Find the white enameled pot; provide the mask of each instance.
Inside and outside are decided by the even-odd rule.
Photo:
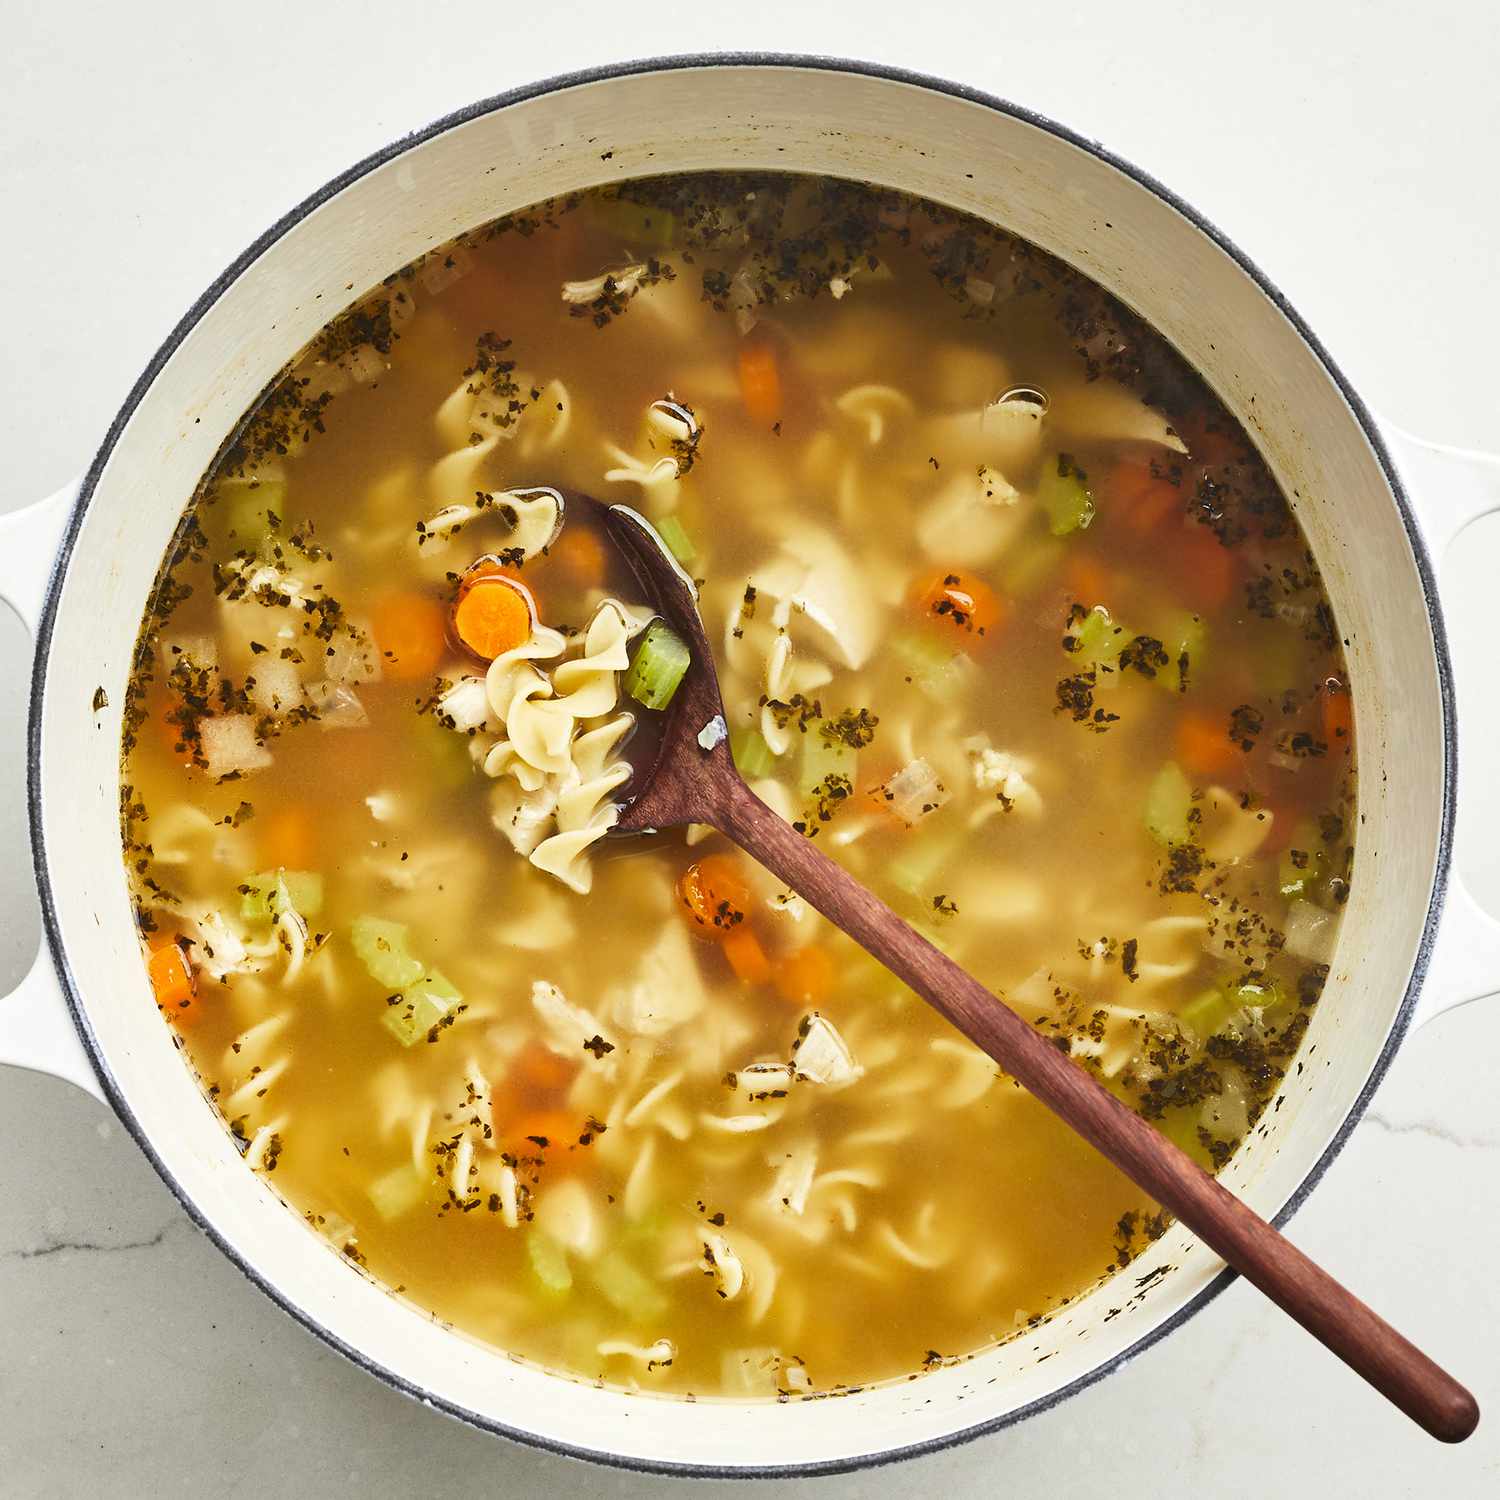
[[[1379,430],[1321,347],[1256,268],[1197,215],[1146,176],[1057,126],[994,99],[931,80],[848,63],[738,55],[644,63],[559,79],[468,108],[360,163],[276,224],[215,283],[173,331],[130,395],[81,485],[0,521],[0,590],[36,633],[28,757],[31,832],[48,942],[32,973],[0,1006],[0,1059],[65,1076],[112,1105],[194,1219],[269,1295],[319,1336],[392,1385],[473,1424],[549,1448],[635,1467],[736,1474],[840,1469],[928,1449],[1019,1419],[1092,1381],[1183,1320],[1226,1283],[1223,1262],[1177,1227],[1150,1249],[1124,1283],[1104,1286],[1025,1338],[914,1381],[831,1400],[770,1404],[674,1401],[571,1384],[467,1340],[379,1290],[324,1244],[242,1162],[161,1025],[140,963],[121,859],[118,818],[119,719],[138,621],[173,525],[218,444],[262,386],[350,295],[458,231],[562,191],[653,173],[700,168],[800,169],[896,186],[1000,223],[1081,269],[1143,315],[1185,354],[1246,426],[1297,506],[1349,644],[1362,775],[1353,891],[1328,988],[1282,1097],[1226,1169],[1224,1181],[1266,1217],[1282,1220],[1311,1188],[1348,1133],[1410,1025],[1500,985],[1500,932],[1456,884],[1449,868],[1456,808],[1454,694],[1432,564],[1467,522],[1500,505],[1500,465]]]

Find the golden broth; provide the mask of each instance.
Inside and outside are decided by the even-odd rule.
[[[579,894],[512,848],[519,788],[506,781],[503,713],[455,725],[454,685],[486,673],[452,637],[449,610],[474,559],[498,554],[576,658],[605,598],[640,605],[637,589],[571,522],[524,558],[505,490],[558,484],[634,505],[656,520],[701,584],[739,761],[767,800],[1202,1161],[1222,1164],[1276,1088],[1316,1002],[1346,886],[1354,790],[1347,693],[1333,620],[1295,521],[1246,438],[1158,338],[1091,284],[1004,233],[890,192],[790,176],[669,178],[583,194],[464,236],[387,281],[328,328],[234,435],[184,520],[141,635],[124,755],[126,848],[158,997],[187,1057],[257,1169],[324,1238],[384,1284],[468,1334],[574,1376],[677,1394],[784,1397],[905,1376],[1009,1337],[1125,1264],[1163,1225],[1152,1204],[874,963],[713,835],[591,842],[568,867]],[[696,923],[679,882],[698,864],[709,905],[728,920]]]

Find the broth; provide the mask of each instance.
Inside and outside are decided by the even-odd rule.
[[[248,1160],[336,1253],[460,1331],[568,1375],[671,1394],[789,1399],[917,1374],[1015,1335],[1122,1267],[1167,1224],[1151,1202],[883,970],[769,877],[704,829],[611,841],[612,802],[656,715],[629,692],[656,657],[637,586],[549,485],[635,505],[699,581],[738,763],[760,795],[1187,1150],[1222,1166],[1274,1093],[1317,1004],[1348,884],[1354,799],[1351,703],[1335,623],[1292,511],[1244,434],[1162,340],[1092,283],[1007,233],[891,191],[787,175],[703,175],[591,190],[472,231],[394,275],[330,324],[232,434],[181,523],[141,631],[126,720],[122,808],[144,952],[163,1015]]]

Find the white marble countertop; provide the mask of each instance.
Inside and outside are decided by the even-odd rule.
[[[1325,7],[1289,0],[1204,8],[1161,0],[1010,9],[954,0],[939,9],[760,2],[737,11],[576,3],[550,13],[443,4],[200,6],[169,0],[83,9],[16,2],[7,7],[0,77],[0,200],[5,203],[2,511],[41,496],[81,470],[113,411],[167,327],[234,254],[279,213],[353,159],[450,108],[534,77],[636,54],[774,46],[887,60],[976,83],[1068,122],[1149,169],[1203,209],[1278,281],[1378,410],[1427,437],[1500,448],[1500,301],[1494,294],[1500,211],[1491,168],[1500,137],[1500,35],[1487,0]],[[649,1496],[684,1488],[535,1454],[462,1428],[392,1393],[317,1344],[264,1299],[197,1233],[108,1112],[62,1083],[0,1069],[0,1496],[548,1496]],[[825,1497],[930,1492],[1088,1497],[1138,1494],[1475,1497],[1500,1495],[1500,1409],[1464,1448],[1445,1450],[1418,1434],[1241,1284],[1107,1382],[1014,1430],[899,1468],[815,1482]],[[1347,1149],[1293,1223],[1293,1236],[1500,1408],[1500,1055],[1500,1000],[1449,1014],[1410,1040]],[[0,993],[23,972],[38,926],[22,836],[19,746],[27,640],[0,609]],[[1500,782],[1490,767],[1500,712],[1477,693],[1466,700],[1463,866],[1483,901],[1500,911]],[[1478,529],[1446,574],[1455,636],[1491,640],[1500,525]]]

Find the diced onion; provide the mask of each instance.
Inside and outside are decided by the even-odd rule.
[[[925,815],[939,808],[949,800],[950,794],[939,781],[936,772],[925,759],[917,758],[907,764],[886,783],[884,797],[891,811],[908,824],[915,824]]]
[[[1285,948],[1288,953],[1310,962],[1327,963],[1331,957],[1338,918],[1310,902],[1298,899],[1290,904],[1284,930]]]

